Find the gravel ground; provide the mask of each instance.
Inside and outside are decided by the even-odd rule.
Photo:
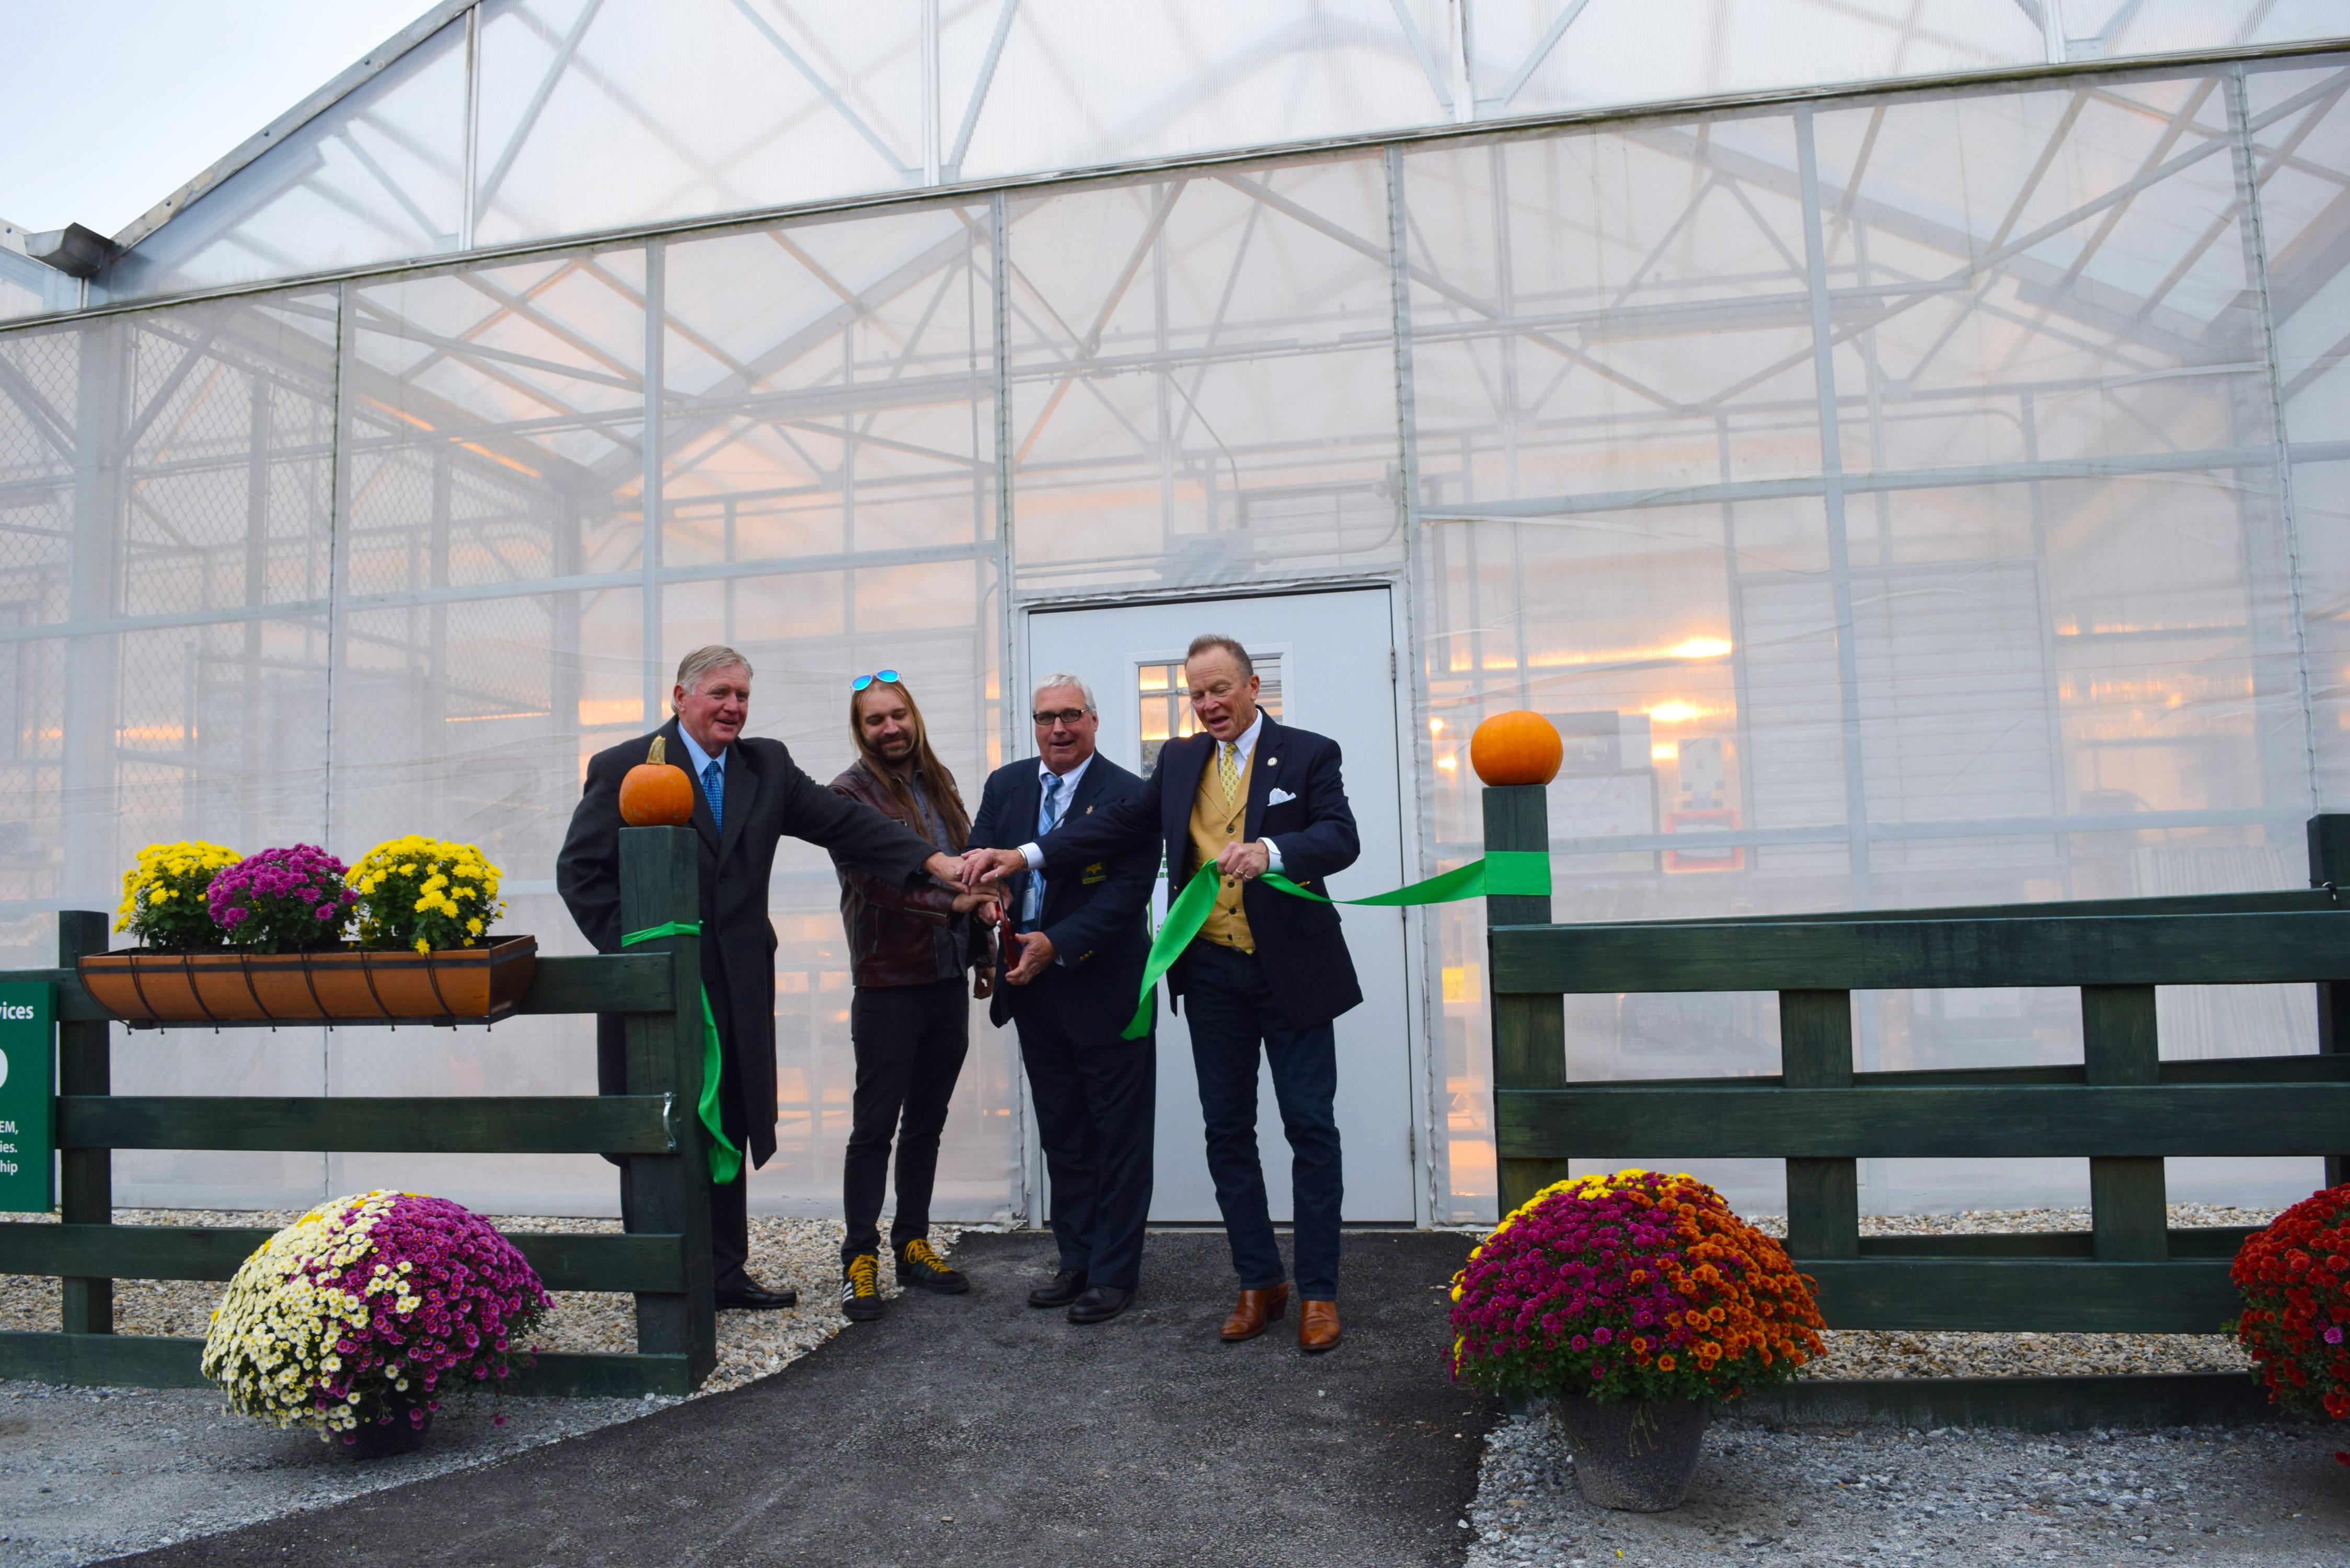
[[[442,1412],[421,1452],[360,1463],[307,1432],[281,1432],[225,1411],[212,1390],[88,1389],[0,1379],[0,1566],[85,1563],[336,1503],[371,1491],[484,1463],[683,1402],[677,1399],[485,1399]],[[720,1314],[718,1368],[692,1398],[724,1392],[777,1371],[847,1325],[837,1310],[839,1221],[753,1218],[750,1272],[767,1284],[797,1287],[804,1304],[793,1311]],[[223,1285],[213,1282],[118,1281],[114,1325],[121,1334],[203,1335]],[[627,1351],[635,1347],[631,1300],[623,1294],[562,1292],[534,1342],[544,1350]],[[56,1279],[0,1275],[0,1328],[54,1330],[59,1318]],[[298,1214],[120,1210],[117,1222],[248,1227],[290,1223]],[[507,1230],[618,1231],[618,1220],[505,1216],[494,1221]],[[950,1256],[961,1227],[941,1227],[934,1239]],[[884,1294],[896,1294],[888,1267],[880,1271]]]
[[[1843,1379],[1946,1376],[2043,1376],[2248,1370],[2249,1361],[2229,1335],[1987,1333],[1831,1330],[1823,1334],[1828,1354],[1804,1368],[1804,1376]],[[1863,1236],[2002,1233],[2090,1230],[2088,1208],[1977,1211],[1942,1215],[1873,1215],[1861,1218]],[[2275,1210],[2179,1203],[2168,1209],[2171,1228],[2260,1227],[2274,1218]],[[1773,1216],[1754,1218],[1756,1228],[1783,1238],[1784,1218]]]
[[[1503,1420],[1488,1437],[1478,1493],[1461,1526],[1471,1568],[1715,1565],[1728,1560],[1775,1564],[1918,1564],[1937,1568],[1977,1568],[1989,1563],[2054,1562],[2074,1568],[2162,1560],[2223,1567],[2350,1563],[2350,1472],[2333,1460],[2337,1434],[2303,1425],[2039,1437],[1996,1431],[1778,1428],[1740,1420],[1716,1421],[1687,1504],[1670,1513],[1642,1515],[1596,1509],[1581,1501],[1565,1448],[1545,1414]]]

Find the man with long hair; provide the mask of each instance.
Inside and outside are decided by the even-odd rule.
[[[879,1317],[879,1224],[895,1133],[897,1207],[890,1244],[899,1285],[956,1294],[969,1289],[965,1276],[944,1264],[929,1241],[929,1211],[943,1123],[968,1046],[967,971],[980,971],[972,995],[989,995],[998,895],[878,879],[847,857],[835,856],[855,982],[849,1022],[856,1064],[851,1131],[845,1156],[842,1312],[853,1321]],[[831,782],[833,793],[872,807],[947,855],[960,854],[970,837],[970,820],[952,775],[933,752],[918,704],[895,670],[884,670],[852,681],[849,729],[858,761]]]

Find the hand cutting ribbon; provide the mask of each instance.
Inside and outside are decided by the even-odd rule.
[[[1297,885],[1280,873],[1268,871],[1256,879],[1288,895],[1314,901],[1355,906],[1400,907],[1443,903],[1489,896],[1548,896],[1552,890],[1548,854],[1537,851],[1491,851],[1485,857],[1391,891],[1357,899],[1333,900]],[[1192,877],[1169,909],[1167,918],[1155,935],[1146,962],[1137,1011],[1120,1038],[1136,1040],[1150,1029],[1155,986],[1198,932],[1213,907],[1220,878],[1207,867]]]
[[[735,1180],[743,1170],[743,1153],[723,1129],[718,1088],[723,1061],[713,1014],[705,990],[696,980],[703,1028],[703,1080],[697,1109],[700,1120],[712,1140],[708,1154],[712,1182],[722,1186]],[[675,921],[622,935],[622,948],[671,935],[700,935],[700,922]]]

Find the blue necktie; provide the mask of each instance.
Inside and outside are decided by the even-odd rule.
[[[702,780],[714,826],[723,830],[723,770],[719,761],[713,758],[706,766],[702,776]]]
[[[1058,776],[1047,773],[1044,779],[1037,822],[1037,837],[1040,842],[1056,826],[1055,797],[1062,782]],[[1040,917],[1045,890],[1045,878],[1040,870],[1030,874],[1023,897],[1022,924],[1024,929],[1033,929]]]

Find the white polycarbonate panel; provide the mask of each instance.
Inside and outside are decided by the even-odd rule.
[[[944,161],[951,177],[980,179],[1343,135],[1449,120],[1452,116],[1451,45],[1440,5],[1399,5],[1391,0],[1136,0],[1114,5],[1075,0],[991,0],[959,9],[960,24],[943,35],[942,75],[958,88],[972,80],[985,90],[974,114],[966,90],[945,97],[943,123],[954,127]]]
[[[474,236],[479,244],[502,244],[917,185],[925,181],[923,71],[918,43],[920,7],[911,0],[851,6],[786,0],[504,0],[483,7]]]
[[[2350,27],[2341,6],[2333,0],[2058,0],[2067,60],[2342,37]]]
[[[2115,88],[1948,99],[1414,155],[1406,161],[1414,252],[1414,432],[1426,535],[1424,657],[1435,764],[1433,833],[1449,857],[1473,854],[1479,807],[1458,742],[1486,711],[1532,706],[1568,735],[1568,763],[1550,792],[1561,920],[1946,905],[2284,888],[2302,881],[2314,724],[2296,625],[2307,582],[2282,504],[2231,97],[2218,75]],[[1569,1002],[1571,1078],[1775,1071],[1771,997],[1575,998]],[[2071,993],[1884,993],[1856,999],[1863,1069],[2078,1060],[2078,1011]],[[2315,1044],[2305,989],[2167,990],[2160,1000],[2166,1055],[2262,1054]],[[1491,1167],[1460,1127],[1483,1106],[1482,940],[1471,910],[1443,915],[1455,1202],[1474,1202]],[[2057,1168],[1869,1161],[1864,1198],[1877,1208],[2047,1199],[2078,1183]],[[2251,111],[2255,138],[2276,141],[2342,93],[2338,73],[2304,73]],[[1774,1201],[1775,1167],[1720,1172]],[[2308,1173],[2282,1161],[2253,1177],[2288,1196]]]
[[[144,844],[198,836],[244,846],[318,840],[324,836],[333,326],[330,295],[203,306],[22,333],[0,340],[0,489],[9,498],[0,558],[0,768],[13,808],[0,824],[0,883],[9,966],[55,961],[55,909],[115,909],[120,872]],[[319,1032],[118,1037],[111,1082],[125,1094],[317,1093],[323,1075]],[[317,1196],[317,1155],[122,1151],[114,1161],[119,1201],[294,1203]]]
[[[2042,25],[2012,0],[1474,0],[1471,37],[1479,114],[1516,115],[2039,63],[2046,57]]]
[[[2275,328],[2279,393],[2293,460],[2291,493],[2312,687],[2321,701],[2334,701],[2350,686],[2350,78],[2334,63],[2324,67],[2272,70],[2248,77],[2247,96],[2258,130],[2252,158],[2262,179],[2262,233]],[[2350,800],[2350,723],[2321,721],[2313,730],[2319,796],[2331,810]]]
[[[120,299],[200,289],[445,253],[460,248],[466,99],[465,24],[461,17],[187,206],[111,265],[93,287],[93,299]]]
[[[463,16],[170,219],[99,280],[99,297],[120,298],[892,191],[1545,112],[2343,35],[2346,27],[2331,0],[2065,0],[2047,25],[2037,0],[1143,0],[1110,7],[1066,0],[889,0],[853,7],[766,0],[482,0],[471,98]],[[71,295],[27,302],[0,275],[0,317],[70,307]]]
[[[1031,593],[1099,585],[1204,585],[1390,564],[1401,557],[1386,207],[1381,163],[1365,160],[1087,192],[1015,206],[1010,223],[1009,364],[1015,500],[1013,547],[1019,588]]]
[[[986,209],[946,208],[675,242],[664,247],[665,337],[661,501],[663,562],[697,578],[669,588],[663,605],[664,662],[710,640],[742,649],[757,669],[750,731],[779,739],[820,784],[848,765],[852,679],[895,668],[922,705],[929,737],[973,811],[988,769],[1002,754],[998,678],[1002,639],[994,525],[993,281]],[[834,865],[821,849],[791,840],[781,846],[770,896],[777,944],[778,1152],[752,1179],[752,1203],[764,1211],[837,1212],[856,1064],[847,1028],[852,985]],[[935,1212],[984,1219],[1006,1211],[1019,1183],[1019,1073],[1011,1033],[995,1030],[974,1003],[969,1054],[943,1132]]]

